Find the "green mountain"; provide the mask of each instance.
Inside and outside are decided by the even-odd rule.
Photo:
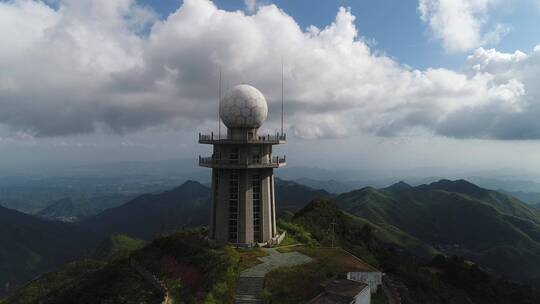
[[[326,248],[332,245],[344,248],[385,273],[385,281],[391,281],[394,288],[400,293],[401,303],[475,304],[503,304],[514,303],[532,304],[540,302],[540,290],[530,286],[506,280],[484,270],[474,263],[458,257],[447,257],[439,254],[429,259],[420,259],[409,250],[394,247],[381,237],[380,229],[369,224],[362,225],[355,216],[343,212],[334,200],[315,200],[300,211],[288,222],[281,222],[291,227],[299,227],[295,230],[288,230],[290,237],[300,239],[300,233],[306,238],[314,238],[315,242]],[[286,303],[304,303],[314,296],[306,292],[313,289],[330,276],[335,275],[336,269],[331,269],[331,255],[318,253],[316,247],[301,248],[301,252],[309,254],[325,262],[277,269],[266,275],[265,291],[273,302]],[[387,303],[380,293],[372,295],[372,303]],[[287,250],[295,250],[288,247]]]
[[[331,193],[341,194],[342,193],[348,192],[357,188],[358,187],[356,182],[348,182],[350,183],[334,180],[320,180],[309,178],[300,178],[295,180],[297,183],[308,186],[315,189],[323,189]]]
[[[332,199],[318,199],[310,203],[294,215],[294,220],[300,223],[303,227],[307,227],[316,238],[326,243],[330,243],[336,236],[341,239],[352,242],[362,234],[361,229],[368,224],[373,230],[380,242],[390,247],[395,247],[423,258],[429,259],[440,252],[436,249],[428,244],[400,230],[395,227],[382,222],[375,223],[367,219],[350,214],[341,210],[336,202]]]
[[[91,214],[97,213],[92,207],[87,204],[78,204],[73,201],[70,197],[67,197],[53,202],[47,207],[39,211],[36,215],[43,217],[48,219],[59,220],[66,222],[74,222]]]
[[[0,287],[9,286],[9,291],[43,272],[49,271],[58,267],[69,261],[76,259],[91,251],[97,242],[96,236],[88,230],[72,224],[46,220],[0,206],[0,222],[2,226],[0,230]],[[0,293],[5,292],[3,287]]]
[[[304,265],[275,269],[267,275],[264,296],[276,303],[304,303],[312,297],[311,292],[306,293],[304,289],[309,287],[315,295],[320,283],[344,270],[326,261],[332,261],[332,256],[321,255],[318,247],[339,246],[353,253],[385,273],[399,293],[403,303],[484,304],[534,304],[540,302],[540,292],[532,287],[507,281],[480,268],[476,264],[458,257],[445,257],[433,249],[432,258],[419,260],[416,255],[419,248],[413,245],[424,246],[424,251],[431,247],[423,241],[400,229],[387,223],[377,223],[343,211],[340,201],[329,199],[318,199],[309,203],[288,220],[280,219],[280,228],[286,228],[292,241],[307,240],[307,245],[297,250],[321,260]],[[202,230],[183,230],[158,237],[143,246],[143,242],[126,236],[116,235],[103,242],[97,252],[100,260],[85,259],[69,264],[57,271],[41,276],[0,303],[4,304],[35,303],[72,303],[75,298],[80,303],[162,303],[164,295],[180,303],[231,303],[235,290],[235,285],[242,263],[239,254],[255,254],[246,249],[237,251],[227,247],[213,247],[207,242]],[[387,190],[367,189],[371,203],[382,201],[381,196],[403,195],[421,199],[420,193],[441,192],[476,201],[467,195],[443,190],[421,187],[401,190],[397,194]],[[141,272],[141,268],[154,277],[165,287],[166,292],[154,286]],[[384,303],[380,293],[373,296],[375,303]],[[474,195],[485,195],[483,191],[474,188]],[[294,251],[296,247],[289,247],[278,250]],[[430,204],[440,204],[416,201],[417,205]],[[310,295],[298,302],[300,295]],[[438,189],[442,185],[431,185]]]
[[[196,181],[189,181],[176,188],[159,194],[146,194],[138,197],[121,206],[106,210],[101,213],[83,220],[80,225],[94,230],[104,236],[112,234],[125,234],[144,239],[150,239],[158,233],[184,227],[192,227],[206,225],[209,217],[210,195],[210,189]],[[321,190],[317,190],[293,182],[278,180],[276,184],[276,202],[278,210],[298,210],[314,198],[330,196],[328,192]]]
[[[515,191],[501,191],[503,190],[499,191],[502,192],[512,196],[521,200],[522,201],[532,205],[536,205],[540,204],[540,193],[538,192]]]
[[[494,191],[481,188],[464,180],[453,181],[443,180],[431,184],[396,190],[391,187],[379,190],[369,187],[340,195],[336,199],[339,207],[349,213],[367,220],[379,226],[392,227],[441,251],[465,257],[512,278],[522,280],[532,280],[540,277],[540,211],[508,195]]]
[[[96,251],[95,256],[101,257],[114,248],[121,252],[125,252],[124,248],[141,244],[131,240],[131,236],[148,240],[160,233],[180,228],[206,225],[209,213],[210,189],[195,181],[189,181],[176,188],[159,194],[148,194],[142,195],[119,207],[108,209],[96,215],[88,217],[76,224],[72,224],[46,220],[12,210],[0,207],[0,223],[4,224],[0,232],[0,284],[3,288],[9,282],[11,290],[41,273],[52,270],[66,262]],[[326,191],[318,191],[295,183],[280,181],[276,191],[282,195],[278,198],[278,207],[282,203],[288,207],[300,208],[319,195],[327,195]],[[81,212],[82,208],[78,202],[70,199],[62,199],[40,213],[41,216],[60,217],[68,218]],[[99,245],[97,241],[105,239]]]
[[[143,247],[147,243],[143,240],[134,238],[126,235],[119,234],[117,235],[112,235],[103,240],[98,246],[92,256],[94,258],[102,260],[109,258],[121,257],[125,256],[134,251]]]
[[[391,185],[391,186],[382,189],[384,190],[393,192],[397,192],[402,191],[409,190],[413,187],[412,186],[402,181],[399,182]]]
[[[198,231],[189,230],[176,232],[156,238],[145,246],[130,246],[138,240],[129,239],[124,236],[118,245],[126,250],[123,255],[110,255],[104,260],[95,260],[87,259],[68,264],[59,270],[42,276],[33,281],[4,300],[0,300],[1,304],[23,304],[37,303],[46,304],[97,303],[150,303],[161,304],[166,296],[175,303],[231,303],[236,280],[239,270],[239,257],[237,252],[228,247],[210,247],[202,234]],[[126,248],[126,243],[131,243]]]
[[[118,194],[107,194],[103,195],[93,196],[89,198],[83,197],[76,198],[66,197],[48,203],[48,206],[37,212],[36,215],[45,218],[53,220],[58,220],[66,222],[76,222],[90,216],[95,215],[107,209],[113,208],[121,205],[128,201],[129,196]]]
[[[313,189],[313,188],[303,185],[293,181],[288,181],[280,179],[276,179],[276,203],[278,211],[288,210],[291,211],[296,211],[307,205],[311,201],[317,198],[331,197],[332,195],[328,192],[324,190]]]
[[[197,226],[206,224],[209,214],[209,207],[210,193],[209,188],[195,181],[189,181],[174,189],[157,194],[148,194],[142,195],[132,200],[121,206],[107,210],[97,215],[88,218],[80,222],[82,226],[92,229],[101,235],[105,236],[113,234],[125,234],[144,239],[151,239],[158,233],[176,229],[176,228]]]

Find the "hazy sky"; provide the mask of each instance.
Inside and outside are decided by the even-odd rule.
[[[540,1],[536,0],[300,1],[220,1],[194,0],[178,1],[92,0],[0,1],[0,166],[65,162],[69,163],[184,158],[210,153],[209,148],[196,145],[197,133],[218,129],[216,119],[219,69],[223,74],[225,87],[247,82],[260,89],[268,99],[270,114],[263,131],[272,133],[278,128],[281,59],[284,63],[286,123],[290,143],[278,152],[287,154],[290,165],[395,169],[435,166],[469,169],[514,167],[534,170],[540,163]]]

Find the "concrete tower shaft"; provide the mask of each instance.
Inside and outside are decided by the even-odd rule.
[[[276,241],[277,234],[275,211],[275,194],[273,169],[285,166],[286,160],[284,156],[274,156],[272,152],[273,145],[284,144],[286,140],[285,134],[258,134],[258,129],[267,117],[267,105],[263,95],[256,88],[246,85],[240,85],[231,89],[220,102],[220,116],[228,128],[226,136],[205,135],[199,134],[199,143],[213,145],[213,154],[209,157],[199,157],[200,166],[212,168],[212,202],[210,218],[210,237],[219,244],[230,243],[243,246],[251,246],[257,243],[272,243]]]

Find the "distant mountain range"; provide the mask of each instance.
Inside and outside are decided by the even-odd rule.
[[[348,182],[333,180],[320,180],[309,178],[301,178],[294,180],[297,182],[304,185],[317,189],[322,189],[330,193],[338,194],[348,192],[359,188],[356,182]]]
[[[463,256],[499,273],[520,280],[533,280],[540,277],[540,211],[507,194],[482,188],[463,180],[443,180],[433,183],[415,186],[402,182],[383,188],[367,187],[338,195],[334,199],[338,207],[358,225],[371,224],[377,236],[382,242],[418,256],[427,258],[441,252]],[[184,227],[206,225],[209,214],[210,189],[199,182],[189,181],[176,188],[157,194],[147,194],[139,196],[122,205],[85,218],[77,225],[47,220],[0,207],[0,221],[3,225],[0,234],[0,286],[4,286],[7,281],[16,285],[30,279],[35,275],[54,268],[70,260],[92,252],[99,242],[114,234],[123,234],[147,240],[162,232]],[[291,181],[277,180],[276,193],[278,210],[299,210],[315,198],[333,196],[328,191],[318,190]],[[57,206],[41,215],[69,216],[73,206],[68,200],[57,202]]]
[[[119,207],[110,209],[82,221],[80,225],[94,230],[103,235],[122,233],[145,239],[150,239],[160,232],[179,228],[206,225],[209,217],[210,195],[210,188],[195,181],[189,181],[172,190],[157,194],[148,194],[140,196]],[[314,198],[331,196],[328,192],[311,188],[294,182],[276,179],[276,198],[278,210],[298,210]]]
[[[207,223],[209,215],[209,206],[210,192],[209,188],[195,181],[189,181],[174,189],[157,194],[148,194],[142,195],[132,200],[121,206],[106,210],[101,213],[83,220],[79,225],[95,231],[100,235],[121,234],[125,234],[144,239],[150,239],[159,233],[178,228],[203,225]]]
[[[522,304],[537,303],[540,298],[540,290],[512,281],[507,281],[505,276],[515,279],[527,280],[536,278],[538,273],[535,234],[539,212],[511,196],[482,188],[463,180],[441,180],[437,182],[414,187],[402,181],[380,189],[369,187],[342,194],[334,198],[315,199],[305,205],[291,217],[280,219],[280,227],[291,227],[288,234],[292,241],[304,240],[316,247],[302,248],[313,255],[319,246],[340,245],[384,272],[399,292],[403,303],[496,304],[518,303]],[[161,303],[163,297],[131,267],[131,257],[160,278],[170,287],[174,297],[190,303],[209,302],[204,295],[213,292],[217,299],[232,299],[238,266],[242,263],[237,251],[227,248],[209,248],[202,235],[192,230],[185,230],[166,236],[158,236],[149,243],[123,235],[114,235],[105,239],[91,257],[101,260],[86,259],[71,263],[54,272],[41,276],[0,303],[19,303],[22,297],[29,303],[72,303],[74,298],[79,303],[109,302],[114,303]],[[138,209],[174,210],[173,204],[183,206],[186,214],[180,216],[178,221],[191,221],[202,209],[193,206],[208,198],[209,189],[196,182],[189,182],[162,194],[142,196],[121,207],[104,212],[122,217],[131,215],[134,222],[141,220]],[[326,255],[315,255],[321,261],[316,267],[281,269],[277,277],[284,285],[316,286],[343,268],[332,266],[332,260]],[[286,303],[306,303],[297,298],[293,288],[282,288],[277,295],[278,299],[289,297]],[[283,193],[293,188],[296,196],[303,189],[309,192],[318,191],[279,180]],[[157,226],[151,222],[141,222],[140,227],[155,230]],[[158,212],[149,212],[148,217],[155,220],[164,215]],[[253,254],[259,252],[255,249],[243,253]],[[300,279],[305,281],[300,285],[293,285]],[[276,276],[267,279],[275,284]],[[120,225],[119,230],[132,227]],[[450,257],[454,254],[467,257]],[[293,204],[295,208],[303,204]]]
[[[45,218],[53,220],[58,220],[66,222],[75,222],[87,217],[97,214],[104,210],[121,205],[129,200],[130,196],[119,194],[109,194],[107,195],[101,195],[88,199],[80,198],[75,200],[70,197],[66,197],[49,203],[47,207],[37,212],[36,215]]]
[[[0,223],[4,224],[0,232],[0,286],[4,286],[7,281],[14,286],[32,278],[36,274],[52,269],[72,259],[80,257],[92,250],[103,239],[108,239],[109,235],[124,234],[144,239],[151,239],[157,234],[179,228],[207,225],[209,215],[210,189],[198,182],[189,181],[176,188],[157,194],[145,194],[137,197],[122,205],[85,218],[77,224],[64,223],[42,219],[35,216],[0,207]],[[315,198],[329,195],[326,191],[313,189],[293,182],[277,180],[276,190],[279,209],[297,210]],[[78,217],[83,217],[96,210],[65,197],[39,212],[40,217],[69,220]],[[111,196],[110,200],[120,199],[124,196]],[[104,202],[101,206],[107,206]]]
[[[351,214],[385,228],[399,231],[430,246],[434,249],[468,258],[509,277],[522,280],[532,280],[540,277],[540,211],[509,195],[481,188],[464,180],[451,181],[442,180],[431,184],[410,187],[403,183],[396,184],[384,189],[377,189],[369,187],[339,195],[336,200],[341,209]]]
[[[515,191],[509,191],[499,190],[499,192],[502,192],[517,198],[529,204],[539,206],[540,204],[540,192],[535,192]]]
[[[296,211],[303,207],[313,199],[324,197],[330,197],[333,195],[325,190],[303,185],[293,181],[288,181],[280,179],[276,179],[276,207],[278,212],[285,210]]]

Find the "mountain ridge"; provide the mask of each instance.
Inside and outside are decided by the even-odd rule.
[[[398,228],[405,233],[450,254],[461,255],[516,279],[534,279],[540,275],[540,213],[524,203],[512,197],[492,190],[484,189],[464,180],[442,180],[430,184],[413,187],[407,190],[393,192],[367,187],[335,197],[341,209],[354,215],[377,223],[386,223]]]
[[[0,286],[10,285],[15,287],[33,278],[36,274],[52,270],[68,261],[78,258],[86,253],[90,252],[99,239],[91,231],[73,224],[56,221],[51,221],[0,206],[0,222],[3,226],[0,230],[0,263]]]

